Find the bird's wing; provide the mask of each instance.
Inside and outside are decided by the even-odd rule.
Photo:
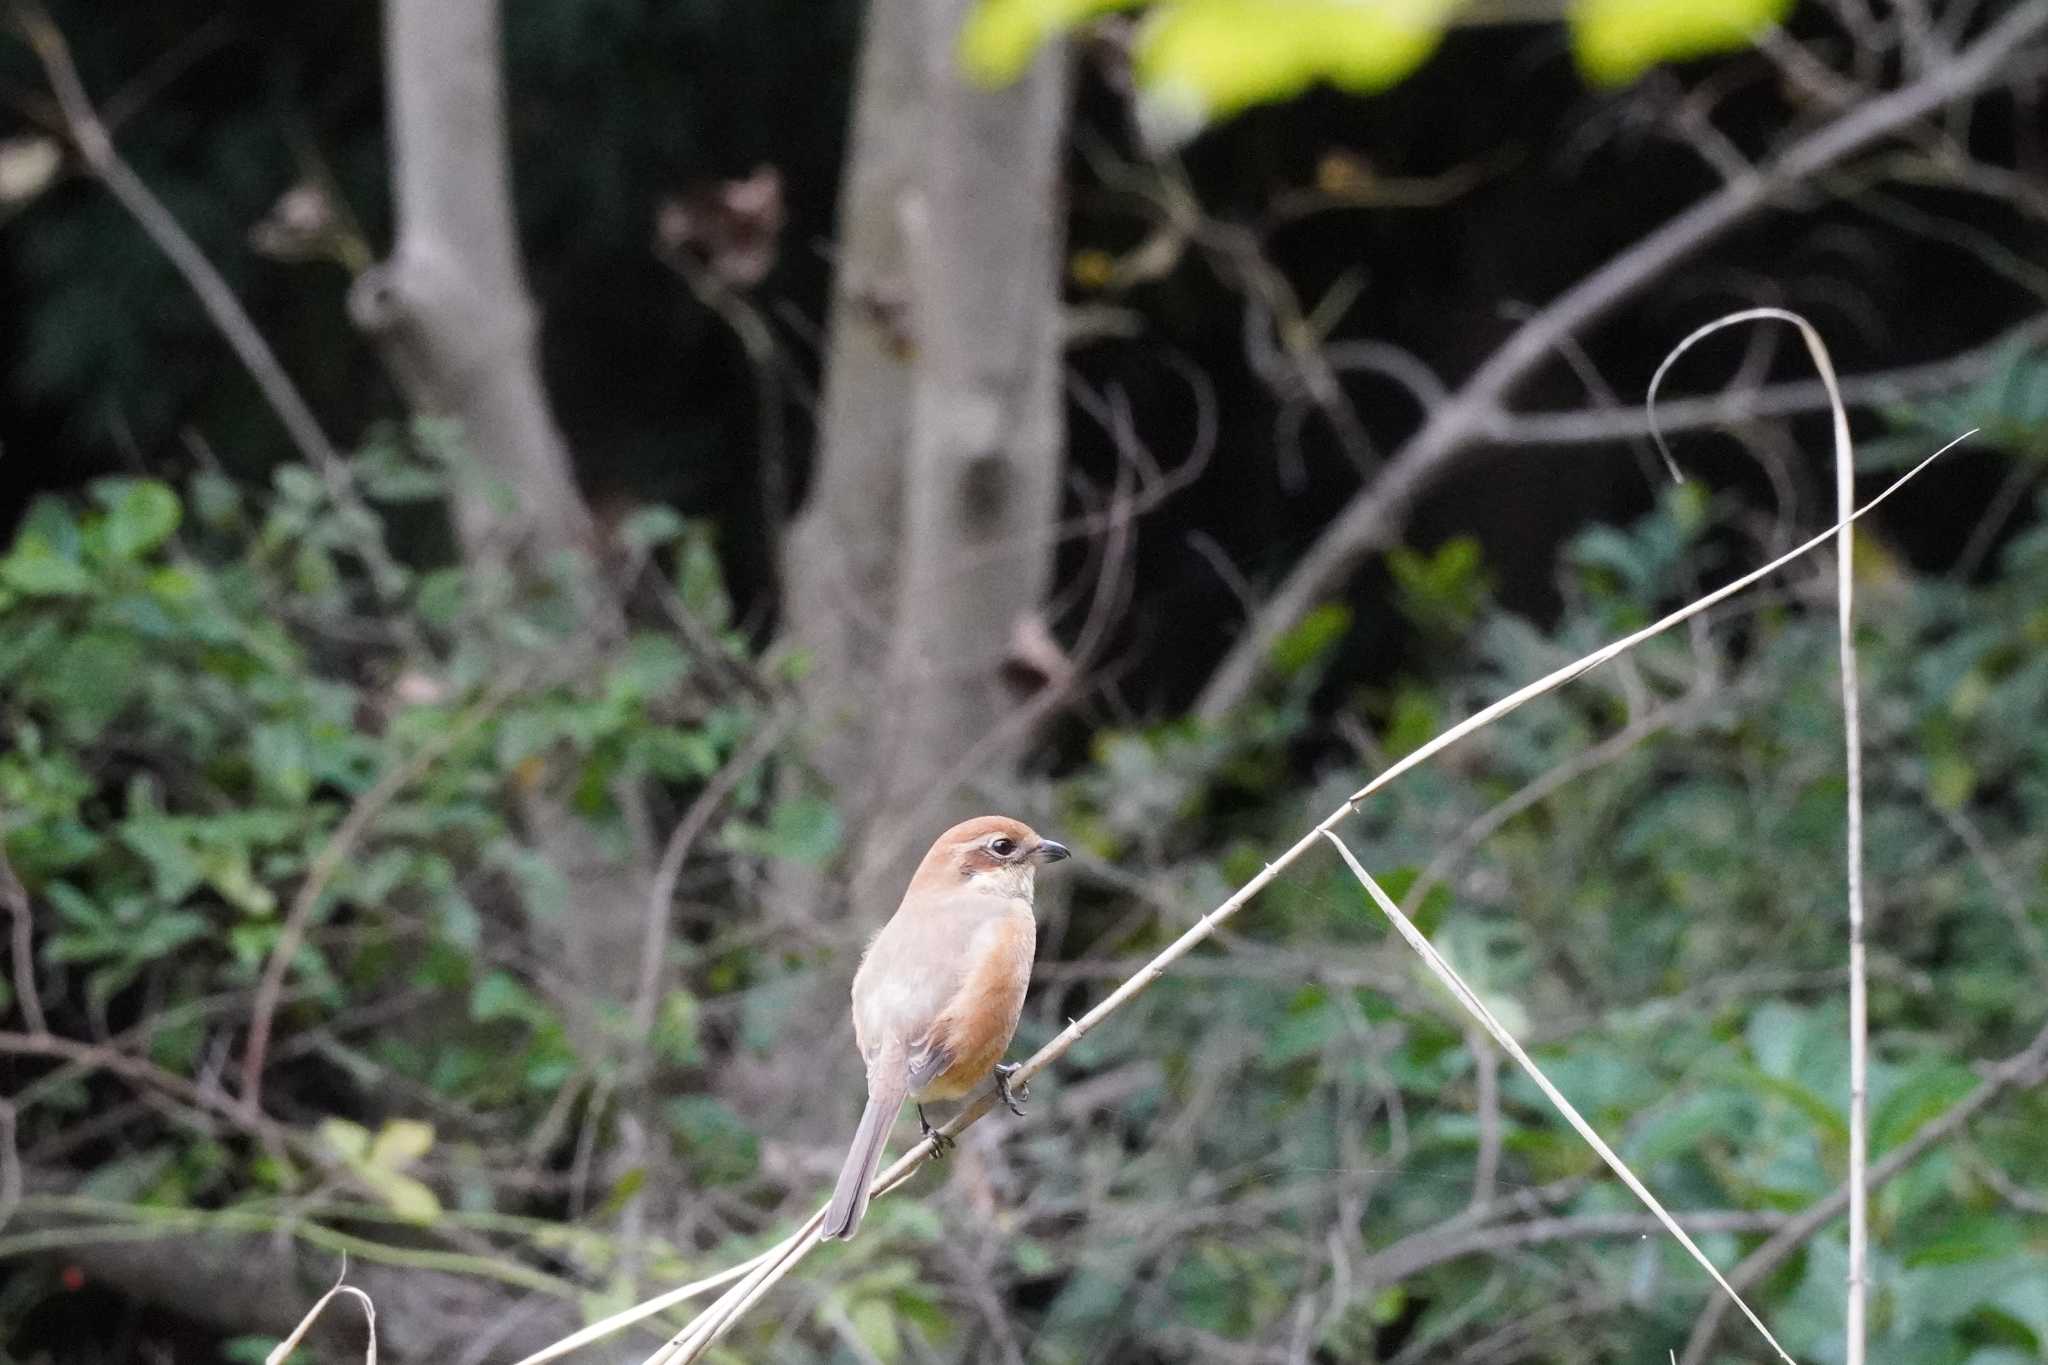
[[[856,978],[854,1007],[857,1034],[864,1054],[874,1059],[894,1040],[914,1053],[964,983],[974,961],[970,948],[978,930],[1007,903],[982,893],[963,890],[940,894],[924,893],[904,903],[875,939]]]
[[[939,1039],[927,1036],[910,1054],[908,1066],[908,1093],[914,1095],[921,1093],[938,1077],[946,1072],[957,1059],[952,1049]]]

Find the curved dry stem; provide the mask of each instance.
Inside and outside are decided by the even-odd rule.
[[[1848,1262],[1845,1310],[1845,1365],[1863,1365],[1866,1348],[1866,1289],[1868,1254],[1868,1020],[1863,875],[1863,823],[1860,707],[1854,630],[1853,529],[1847,522],[1854,503],[1854,454],[1843,396],[1826,344],[1806,317],[1783,309],[1766,307],[1739,311],[1706,324],[1684,338],[1660,364],[1651,381],[1647,401],[1652,435],[1668,464],[1672,460],[1655,420],[1655,394],[1667,370],[1698,341],[1728,327],[1755,321],[1784,321],[1798,328],[1825,389],[1830,406],[1838,517],[1843,523],[1837,537],[1838,652],[1846,750],[1846,877],[1848,906],[1849,1052]]]
[[[310,1308],[293,1331],[266,1356],[264,1365],[282,1365],[301,1342],[330,1302],[338,1295],[349,1295],[361,1303],[365,1316],[367,1338],[364,1357],[365,1365],[377,1365],[376,1312],[374,1302],[363,1290],[338,1282]],[[345,1258],[342,1273],[346,1274]]]

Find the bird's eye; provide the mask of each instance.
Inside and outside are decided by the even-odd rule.
[[[991,852],[1000,857],[1008,857],[1016,851],[1017,843],[1006,837],[998,837],[990,842],[988,846]]]

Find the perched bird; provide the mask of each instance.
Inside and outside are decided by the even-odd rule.
[[[933,1130],[922,1113],[923,1101],[963,1097],[992,1074],[1005,1105],[1022,1114],[1007,1084],[1011,1067],[998,1065],[1016,1030],[1035,954],[1034,875],[1037,866],[1069,857],[1069,851],[1013,819],[988,815],[963,822],[942,834],[923,858],[896,913],[871,942],[852,984],[852,1014],[858,1046],[866,1063],[868,1098],[821,1231],[824,1238],[852,1238],[862,1219],[885,1142],[906,1097],[919,1104],[919,1120],[928,1136]]]

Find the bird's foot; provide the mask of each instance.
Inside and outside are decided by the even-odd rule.
[[[1020,1083],[1013,1092],[1009,1077],[1018,1070],[1018,1064],[998,1064],[993,1070],[994,1085],[1001,1101],[1015,1116],[1023,1117],[1025,1112],[1018,1101],[1028,1096],[1028,1082]]]
[[[941,1132],[929,1123],[920,1104],[917,1108],[922,1136],[934,1140],[934,1158],[943,1158],[946,1153],[956,1145],[956,1139]]]

